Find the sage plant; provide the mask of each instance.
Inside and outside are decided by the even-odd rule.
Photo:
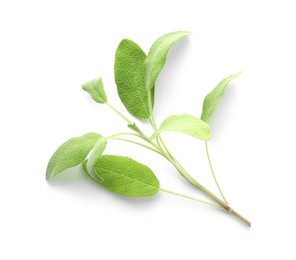
[[[160,191],[210,205],[233,215],[251,227],[250,222],[231,207],[223,194],[213,170],[209,155],[208,144],[210,137],[210,131],[209,122],[230,81],[237,77],[240,73],[226,77],[205,97],[200,118],[189,114],[172,115],[167,118],[158,126],[155,121],[153,111],[157,79],[166,62],[168,53],[173,46],[187,37],[191,33],[184,31],[178,31],[164,35],[155,41],[149,51],[148,55],[134,42],[128,39],[123,39],[119,44],[116,51],[114,67],[115,80],[118,94],[127,111],[138,120],[149,121],[154,132],[148,136],[135,122],[116,109],[108,100],[101,78],[97,78],[83,84],[82,88],[89,93],[93,100],[100,104],[106,105],[124,120],[129,131],[106,136],[96,133],[88,133],[82,136],[72,138],[58,148],[49,161],[45,177],[49,180],[69,168],[81,165],[85,174],[92,180],[109,190],[118,194],[131,197],[141,197],[152,196]],[[203,200],[162,188],[156,176],[150,168],[126,156],[105,155],[104,152],[109,140],[118,140],[132,143],[155,152],[174,166],[179,174],[207,196],[210,200]],[[189,135],[204,142],[206,152],[212,175],[220,193],[220,197],[214,194],[189,174],[168,148],[161,136],[166,132],[177,132]]]

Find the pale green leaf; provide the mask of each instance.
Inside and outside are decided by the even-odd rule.
[[[202,140],[209,140],[210,138],[210,130],[208,124],[200,119],[188,114],[182,114],[180,115],[175,115],[171,116],[164,120],[160,127],[158,132],[157,132],[151,137],[153,138],[160,134],[158,133],[165,132],[178,132],[186,134]]]
[[[78,165],[82,163],[96,143],[102,136],[98,134],[94,133],[89,133],[82,136],[76,137],[71,139],[64,143],[58,148],[49,161],[46,172],[46,179],[50,179],[59,173],[67,169]]]
[[[165,35],[157,39],[153,44],[144,63],[145,77],[145,83],[147,90],[151,90],[155,85],[156,80],[160,72],[165,64],[167,56],[169,51],[175,44],[183,39],[188,36],[191,32],[183,31],[179,31],[177,32],[173,32]]]
[[[101,103],[106,103],[107,101],[107,97],[105,92],[104,89],[103,83],[101,78],[96,78],[82,85],[83,90],[87,91],[96,102]]]
[[[88,172],[91,176],[94,179],[99,182],[104,180],[98,175],[94,173],[93,166],[96,161],[100,158],[106,147],[107,143],[107,139],[103,137],[101,137],[97,142],[91,151],[88,156],[87,167]]]
[[[104,187],[118,194],[126,196],[135,197],[140,197],[151,196],[157,193],[159,189],[159,182],[158,180],[150,168],[130,158],[121,156],[105,155],[98,159],[93,166],[94,172],[98,175],[103,178],[104,181],[98,183]],[[87,170],[84,165],[84,170]]]
[[[232,80],[241,74],[242,73],[238,73],[233,75],[232,75],[223,79],[205,98],[203,103],[203,107],[202,111],[201,118],[203,121],[208,122],[212,116],[218,104],[222,98],[229,83]]]
[[[144,134],[140,129],[135,123],[131,124],[128,124],[128,127],[142,136],[144,136]]]
[[[144,71],[143,64],[147,55],[144,52],[137,44],[130,40],[125,39],[120,42],[117,48],[116,52],[114,68],[115,80],[117,87],[118,94],[122,102],[126,108],[131,114],[140,119],[148,119],[150,115],[148,104],[148,97],[147,90],[145,86],[144,77]]]

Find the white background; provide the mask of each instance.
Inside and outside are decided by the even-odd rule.
[[[238,259],[295,259],[295,201],[296,195],[295,178],[295,70],[296,50],[295,27],[296,21],[294,1],[130,1],[0,1],[0,100],[1,126],[0,147],[1,151],[0,200],[0,259],[107,259]],[[128,115],[117,96],[113,75],[113,65],[115,49],[122,38],[129,38],[135,41],[147,52],[155,39],[164,34],[175,30],[189,30],[194,33],[171,51],[167,64],[157,83],[155,113],[158,124],[170,114],[189,113],[199,116],[204,96],[224,77],[242,70],[243,74],[232,82],[210,125],[213,131],[209,147],[214,167],[222,188],[232,206],[252,221],[252,229],[247,228],[231,216],[210,207],[161,193],[152,198],[138,200],[120,197],[89,181],[78,169],[62,174],[50,183],[45,182],[45,172],[48,160],[57,147],[69,138],[93,131],[108,135],[125,130],[125,122],[103,106],[93,102],[80,86],[84,82],[101,75],[110,102]],[[110,141],[107,153],[128,155],[150,166],[158,177],[163,187],[199,197],[203,196],[188,184],[167,162],[153,153],[125,143]],[[164,138],[175,155],[197,179],[217,193],[207,163],[203,142],[178,134],[165,134]],[[142,124],[147,133],[151,133],[149,126]]]

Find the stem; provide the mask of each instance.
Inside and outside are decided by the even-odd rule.
[[[156,136],[156,139],[159,146],[165,154],[166,152],[170,158],[174,160],[174,157],[167,147],[160,134]],[[159,131],[158,130],[158,128],[156,124],[152,109],[152,106],[151,109],[150,122],[155,132]],[[164,151],[162,148],[163,145]]]
[[[160,136],[156,136],[156,139],[155,137],[157,144],[157,145],[160,151],[167,156],[166,152],[163,148],[160,142],[159,137]],[[155,123],[153,115],[152,115],[149,120],[150,123],[152,127],[155,132],[157,131],[157,127]]]
[[[139,130],[138,134],[128,133],[121,133],[110,136],[109,137],[110,139],[114,139],[113,137],[121,135],[133,135],[141,138],[156,148],[156,150],[154,149],[151,150],[156,151],[157,149],[157,153],[162,154],[160,155],[164,156],[159,150],[162,150],[160,149],[159,149],[159,145],[156,144],[151,140],[139,129]],[[134,123],[131,121],[114,107],[114,106],[107,102],[105,104],[110,107],[113,111],[126,121],[129,125],[132,125]],[[141,143],[134,142],[132,143],[139,144]],[[148,148],[142,144],[140,145],[144,147],[145,147]],[[120,140],[119,138],[116,140]],[[131,141],[130,139],[129,142]],[[151,151],[150,147],[149,148]]]
[[[120,135],[124,135],[122,134],[129,135],[133,135],[141,138],[152,145],[153,146],[157,149],[159,150],[159,147],[152,141],[139,129],[140,130],[139,134],[127,133],[120,133],[112,136]],[[120,112],[112,105],[110,103],[106,102],[105,104],[110,107],[113,111],[121,117],[130,125],[131,125],[134,123],[131,121],[125,116]],[[112,137],[111,135],[110,137]]]
[[[135,144],[143,147],[150,150],[155,152],[163,156],[165,156],[157,150],[144,144],[128,139],[115,137],[110,136],[112,137],[108,137],[108,139],[118,140],[127,142]]]
[[[113,106],[109,103],[108,102],[104,103],[108,106],[121,117],[129,124],[133,124],[129,119],[120,112]]]
[[[159,138],[164,148],[169,156],[172,160],[175,160],[174,156],[172,154],[166,145],[161,136],[159,136]]]
[[[249,221],[237,212],[235,210],[231,209],[231,211],[228,211],[231,213],[246,224],[250,227],[251,227],[251,222]]]
[[[225,202],[221,200],[215,195],[210,191],[203,186],[190,175],[184,168],[174,157],[171,153],[162,139],[160,135],[158,141],[158,137],[156,138],[160,151],[165,158],[173,164],[180,174],[192,184],[195,186],[216,202],[228,212],[231,213],[242,221],[247,225],[250,227],[251,223],[245,218],[235,211]],[[151,98],[151,94],[152,93],[148,92],[148,105],[150,113],[150,118],[149,120],[155,132],[158,130],[155,121],[153,114],[152,107]],[[161,143],[165,150],[165,151],[161,148]]]
[[[118,133],[111,135],[105,138],[111,138],[119,136],[129,135],[130,136],[135,136],[140,138],[144,140],[147,140],[145,139],[141,136],[141,135],[133,133],[127,132],[121,132],[123,133]]]
[[[227,212],[232,214],[238,218],[243,222],[250,227],[251,225],[250,221],[249,221],[233,209],[226,203],[220,199],[210,191],[203,186],[191,176],[177,160],[174,160],[172,163],[182,176],[199,189],[216,202],[227,211]]]
[[[153,112],[152,105],[151,96],[151,92],[148,92],[148,107],[150,114],[150,116],[149,121],[155,133],[158,131],[158,128],[156,124]],[[167,154],[169,156],[167,157],[172,157],[172,155],[168,149],[167,148],[160,135],[159,135],[157,136],[156,137],[156,141],[160,150],[163,154]],[[162,147],[163,145],[163,149]],[[169,158],[168,160],[170,160]]]
[[[213,169],[211,162],[209,153],[208,148],[208,144],[206,140],[205,143],[205,144],[207,156],[209,164],[212,174],[213,177],[217,187],[222,197],[227,204],[228,204],[228,202],[223,193],[219,185]]]
[[[153,151],[161,155],[171,162],[182,176],[208,196],[216,202],[229,213],[231,213],[250,227],[251,223],[245,218],[234,210],[226,203],[220,199],[215,195],[203,186],[190,175],[184,168],[174,157],[166,146],[164,142],[160,136],[156,138],[158,144],[156,144],[145,136],[144,134],[136,135],[134,136],[138,136],[153,146],[155,147],[153,148],[138,142],[128,139],[115,137],[114,135],[109,137],[109,139],[119,140],[129,142],[141,146],[145,148]],[[151,95],[148,91],[148,103],[151,116],[149,120],[155,132],[157,131],[157,127],[155,121],[152,110]],[[106,104],[129,124],[133,124],[131,121],[110,104],[106,102]],[[173,194],[177,196],[181,195],[180,196],[185,198],[192,199],[199,201],[199,200],[186,195],[184,195],[165,190],[165,192]],[[163,150],[162,145],[164,148]]]
[[[216,204],[203,200],[196,198],[183,194],[179,193],[169,190],[161,188],[160,189],[160,190],[166,193],[180,197],[196,201],[202,203],[210,205],[221,210],[223,210],[225,209]]]

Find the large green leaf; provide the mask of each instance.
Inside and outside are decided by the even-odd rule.
[[[82,136],[76,137],[69,140],[61,145],[52,156],[48,164],[46,172],[46,179],[50,179],[59,173],[67,169],[78,165],[82,163],[96,143],[102,136],[98,134],[94,133],[89,133]]]
[[[159,133],[164,132],[170,132],[170,131],[183,133],[189,135],[190,135],[196,138],[204,140],[209,140],[210,138],[210,130],[208,124],[200,119],[188,114],[183,114],[179,115],[175,115],[171,116],[164,120],[160,127],[158,132],[153,135],[152,138],[156,137]]]
[[[145,83],[147,90],[151,90],[155,85],[156,80],[160,72],[165,64],[167,56],[169,51],[175,44],[183,39],[190,34],[190,32],[184,31],[179,31],[177,32],[173,32],[165,35],[157,39],[153,44],[144,63],[145,77]]]
[[[201,118],[203,121],[208,122],[212,116],[218,104],[222,98],[229,83],[232,80],[241,74],[242,73],[238,73],[233,75],[232,75],[223,79],[205,98],[203,103],[203,107],[202,111]]]
[[[147,55],[144,52],[137,44],[130,40],[125,39],[120,42],[117,48],[116,52],[114,68],[115,80],[117,87],[118,94],[122,102],[126,108],[131,114],[140,119],[148,119],[150,115],[148,107],[148,99],[147,90],[145,86],[144,77],[144,71],[143,64]]]
[[[107,101],[107,97],[105,92],[104,89],[103,83],[101,78],[96,78],[82,85],[83,90],[87,91],[96,102],[101,103],[106,103]]]
[[[87,169],[90,176],[98,182],[103,181],[103,178],[102,178],[98,175],[94,173],[93,166],[96,161],[100,158],[106,147],[107,143],[107,139],[101,136],[91,151],[88,156],[87,165]]]
[[[103,182],[97,182],[104,187],[112,191],[121,195],[133,197],[140,197],[151,196],[157,193],[159,189],[159,182],[158,180],[150,168],[130,158],[121,156],[105,155],[98,159],[93,166],[94,172],[102,178],[103,178]],[[83,166],[84,171],[88,174],[85,166],[86,164],[84,161]]]

